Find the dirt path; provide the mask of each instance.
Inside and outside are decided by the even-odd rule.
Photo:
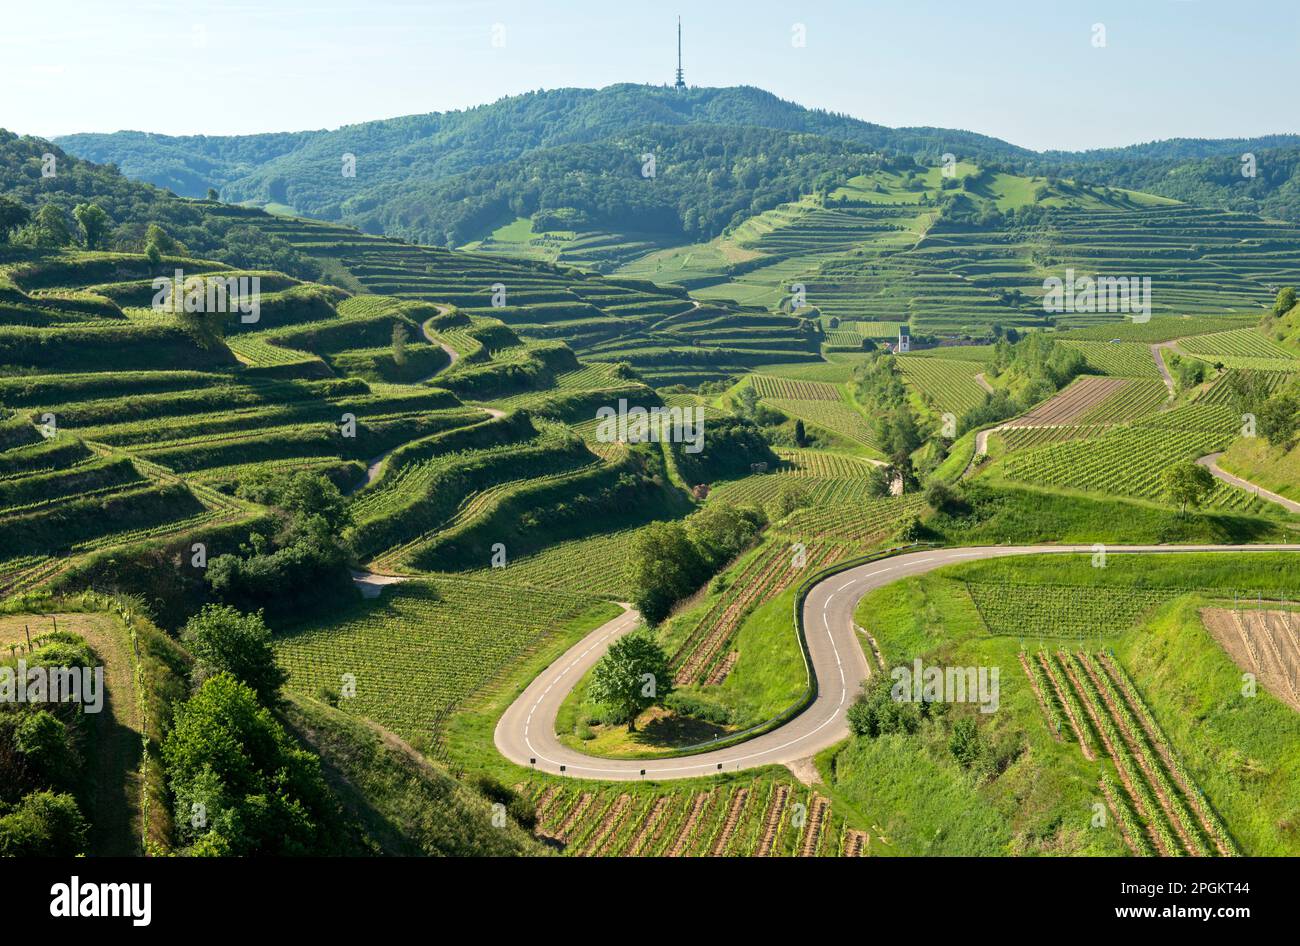
[[[1300,513],[1300,503],[1288,499],[1241,478],[1222,470],[1216,463],[1223,452],[1217,452],[1197,459],[1198,464],[1207,468],[1216,479],[1252,493],[1258,497],[1281,506],[1293,513]]]
[[[432,332],[429,326],[432,320],[428,320],[421,325],[421,332],[427,341],[440,347],[447,353],[450,359],[448,365],[435,374],[451,368],[460,357],[459,353],[451,346],[437,338]],[[447,314],[452,309],[450,305],[434,303],[441,316]],[[426,377],[425,381],[430,380]]]
[[[984,372],[980,372],[974,375],[974,379],[986,392],[990,394],[994,393],[994,388],[986,379]]]
[[[352,581],[361,593],[362,597],[368,599],[378,598],[382,593],[384,587],[409,580],[403,576],[387,575],[356,569],[350,569]]]
[[[1150,350],[1169,393],[1167,400],[1172,400],[1175,396],[1175,384],[1161,354],[1161,349],[1172,349],[1177,341],[1168,341],[1151,345]]]

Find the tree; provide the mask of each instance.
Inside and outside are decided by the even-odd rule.
[[[1170,500],[1180,505],[1180,514],[1185,514],[1188,505],[1198,507],[1201,501],[1214,486],[1214,478],[1207,468],[1189,460],[1170,467],[1163,472],[1161,479],[1163,491]]]
[[[75,754],[72,749],[67,726],[52,713],[44,709],[24,714],[14,731],[14,745],[26,764],[32,768],[34,777],[45,784],[63,785],[72,774],[75,767]]]
[[[206,193],[206,199],[210,201],[219,201],[219,193],[215,188],[209,187]]]
[[[705,568],[699,553],[680,523],[660,522],[649,525],[639,534],[633,544],[630,583],[636,590],[633,595],[633,603],[647,622],[654,626],[665,618],[675,602],[691,592],[702,580]]]
[[[151,244],[156,246],[161,253],[167,255],[187,255],[187,251],[183,244],[171,237],[162,227],[155,223],[150,223],[147,228],[144,240],[146,247]]]
[[[162,746],[162,757],[177,816],[175,821],[181,841],[190,845],[189,853],[242,856],[328,853],[329,839],[319,826],[329,817],[329,795],[321,777],[319,759],[297,745],[250,688],[224,673],[209,678],[190,699],[180,706]]]
[[[391,339],[392,349],[392,355],[395,365],[400,369],[406,365],[407,361],[406,346],[409,336],[406,327],[398,321],[393,327]]]
[[[925,492],[925,500],[930,507],[937,512],[947,511],[956,508],[961,505],[961,496],[951,485],[940,479],[934,479],[928,485]]]
[[[209,678],[226,672],[253,690],[265,705],[273,705],[279,700],[279,690],[288,677],[276,662],[270,635],[261,614],[242,614],[233,607],[210,604],[188,620],[181,637],[195,658],[193,681],[199,685]]]
[[[80,203],[74,208],[73,215],[82,231],[85,248],[92,250],[100,248],[111,223],[109,216],[97,203]]]
[[[807,442],[805,426],[802,419],[796,419],[794,427],[794,437],[797,447],[804,448]]]
[[[646,634],[637,632],[624,637],[612,645],[609,651],[594,667],[587,693],[589,699],[605,707],[610,721],[616,723],[626,722],[629,732],[635,731],[636,716],[651,706],[662,703],[672,690],[672,678],[668,663],[668,656],[660,646]]]
[[[1297,425],[1296,416],[1300,406],[1296,399],[1289,395],[1278,395],[1268,399],[1259,410],[1257,418],[1258,432],[1264,435],[1272,446],[1281,446],[1290,442],[1295,434]]]
[[[736,397],[736,407],[737,413],[746,418],[752,418],[755,413],[760,396],[752,383],[743,387]]]
[[[867,475],[867,491],[869,496],[873,498],[882,498],[891,495],[893,480],[890,468],[886,466],[873,466]]]
[[[1285,315],[1288,312],[1296,305],[1297,299],[1297,293],[1294,287],[1283,287],[1277,294],[1273,308],[1273,314],[1277,316]]]
[[[30,242],[37,247],[50,248],[57,248],[69,245],[72,241],[63,210],[55,204],[47,203],[40,208],[28,229],[30,233]]]
[[[26,224],[30,220],[31,214],[25,205],[7,196],[0,195],[0,244],[5,244],[8,240],[10,232]]]

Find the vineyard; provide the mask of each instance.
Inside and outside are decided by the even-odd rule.
[[[1180,592],[1173,589],[1100,588],[1095,587],[966,581],[964,587],[989,633],[1029,639],[1048,638],[1084,638],[1115,634],[1140,625],[1141,621],[1161,604],[1177,596]]]
[[[1273,342],[1255,329],[1240,329],[1232,331],[1198,335],[1179,340],[1177,347],[1190,354],[1209,356],[1232,356],[1254,358],[1291,360],[1295,357],[1291,352]]]
[[[840,390],[834,385],[821,382],[796,380],[760,374],[754,374],[751,382],[759,397],[767,399],[802,400],[839,402],[843,399]]]
[[[1121,428],[1096,439],[1059,442],[1019,452],[1006,459],[1003,469],[1007,478],[1043,486],[1059,487],[1163,501],[1161,478],[1163,471],[1175,463],[1193,459],[1221,449],[1232,437],[1212,430],[1179,428],[1172,422],[1141,428]],[[1262,508],[1258,500],[1246,492],[1218,481],[1202,504],[1214,508],[1252,511]]]
[[[1103,375],[1134,378],[1159,378],[1159,372],[1152,352],[1147,345],[1128,342],[1099,342],[1066,340],[1063,344],[1078,351],[1083,355],[1089,369]]]
[[[751,504],[762,507],[790,488],[800,492],[810,507],[853,505],[869,499],[867,477],[873,466],[869,462],[859,458],[822,451],[776,448],[781,464],[772,470],[721,483],[710,494],[710,500],[734,505]]]
[[[669,657],[676,685],[683,686],[691,684],[716,685],[723,681],[730,666],[724,656],[733,637],[753,609],[790,587],[795,581],[832,563],[844,555],[841,546],[811,545],[806,548],[803,565],[796,564],[789,544],[777,541],[767,545],[734,574],[727,593],[720,596],[695,624]]]
[[[854,547],[868,547],[878,543],[901,528],[910,518],[921,514],[927,508],[922,494],[908,494],[900,497],[890,497],[849,503],[842,506],[814,508],[797,511],[775,527],[777,531],[793,540],[802,542],[831,541]]]
[[[926,401],[940,413],[951,413],[959,417],[970,410],[983,404],[987,395],[974,377],[983,369],[979,362],[963,360],[951,360],[929,357],[899,356],[896,360],[904,379],[918,390]]]
[[[609,789],[586,784],[527,783],[519,789],[536,807],[539,834],[560,844],[567,856],[682,857],[807,857],[865,856],[870,852],[870,834],[848,827],[826,798],[796,782],[760,778],[712,783],[709,787],[669,789],[640,785]]]
[[[847,403],[822,400],[804,400],[766,399],[766,403],[789,416],[800,419],[869,448],[875,448],[875,433],[869,421],[859,410]]]
[[[1254,607],[1206,608],[1200,613],[1207,629],[1244,672],[1255,674],[1262,686],[1280,700],[1300,711],[1300,635],[1295,614],[1288,608],[1263,608],[1261,600]]]
[[[1120,423],[1148,416],[1161,408],[1165,403],[1168,395],[1164,384],[1160,380],[1151,379],[1081,376],[1057,394],[1028,413],[1005,424],[1007,428],[1035,427],[1069,425],[1099,425]]]
[[[287,631],[277,642],[277,657],[289,672],[291,688],[313,695],[323,688],[339,690],[345,673],[355,675],[356,696],[339,704],[346,710],[373,719],[406,739],[428,745],[445,758],[440,732],[448,716],[468,701],[491,693],[502,672],[551,638],[559,626],[592,609],[598,600],[588,595],[520,589],[505,581],[481,582],[459,577],[453,580],[432,577],[403,582],[388,589],[380,599],[363,602],[336,618]]]
[[[1143,856],[1233,856],[1239,853],[1235,842],[1173,749],[1126,671],[1109,653],[1069,652],[1062,650],[1019,655],[1050,730],[1056,735],[1072,734],[1087,760],[1105,757],[1098,784],[1132,854]]]

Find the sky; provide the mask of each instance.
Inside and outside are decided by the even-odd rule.
[[[671,82],[675,65],[675,15],[683,17],[685,73],[689,85],[755,85],[792,101],[891,126],[925,125],[973,130],[1031,148],[1079,150],[1178,137],[1243,137],[1300,130],[1294,91],[1300,18],[1299,0],[857,0],[640,3],[627,0],[483,0],[67,0],[55,4],[8,1],[0,21],[0,128],[42,136],[127,129],[173,134],[239,134],[324,128],[401,115],[459,109],[535,89]]]

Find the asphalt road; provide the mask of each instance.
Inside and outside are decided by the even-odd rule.
[[[653,760],[614,760],[589,756],[561,744],[555,734],[556,714],[566,695],[617,638],[635,629],[640,617],[631,610],[587,635],[537,677],[510,706],[495,727],[495,744],[510,761],[551,773],[590,778],[620,780],[684,778],[803,760],[847,737],[846,712],[870,670],[853,626],[853,615],[860,600],[871,591],[899,580],[958,562],[1028,554],[1092,553],[1093,547],[1040,545],[932,549],[903,554],[838,573],[817,584],[805,598],[804,621],[818,692],[815,701],[800,714],[777,729],[736,745],[680,758]],[[1107,554],[1140,553],[1300,551],[1300,545],[1195,545],[1187,546],[1107,546]]]

